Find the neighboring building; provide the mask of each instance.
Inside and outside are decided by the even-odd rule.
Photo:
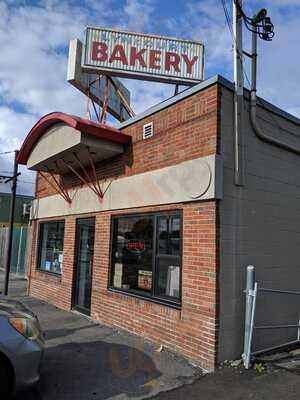
[[[32,214],[33,232],[31,266],[29,277],[29,294],[68,310],[73,308],[90,315],[95,321],[127,330],[179,352],[210,370],[226,359],[240,358],[243,344],[245,270],[248,263],[257,266],[258,280],[277,288],[298,289],[300,274],[299,263],[300,221],[300,156],[260,140],[255,134],[249,120],[249,100],[246,92],[244,123],[245,183],[242,187],[234,185],[234,142],[233,113],[234,105],[233,84],[220,77],[215,77],[193,87],[114,128],[60,113],[47,114],[32,128],[21,149],[18,162],[40,172]],[[266,133],[300,148],[300,121],[260,99],[258,122]],[[257,301],[258,319],[268,322],[275,317],[284,321],[298,320],[299,304],[274,300]],[[296,328],[259,336],[256,345],[271,344],[277,340],[296,336]],[[101,185],[92,182],[96,175]]]
[[[11,272],[21,275],[25,275],[26,259],[26,250],[28,234],[28,228],[30,213],[30,208],[33,197],[31,196],[17,195],[16,198],[14,223],[12,249],[11,264]],[[0,267],[1,269],[5,268],[6,262],[6,257],[8,238],[8,231],[10,210],[11,198],[11,194],[7,193],[0,193]]]
[[[30,210],[30,205],[33,198],[32,196],[16,195],[15,214],[15,226],[27,226],[29,222]],[[10,206],[11,200],[11,193],[0,193],[0,227],[8,227],[9,223]]]

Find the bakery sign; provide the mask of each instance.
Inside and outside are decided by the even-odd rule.
[[[204,48],[203,44],[200,42],[176,39],[160,36],[148,35],[94,27],[86,27],[85,46],[82,61],[82,70],[114,76],[187,85],[198,83],[203,80]]]

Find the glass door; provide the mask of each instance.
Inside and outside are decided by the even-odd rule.
[[[94,244],[95,218],[83,218],[77,220],[76,233],[76,253],[75,274],[76,278],[73,308],[88,315],[90,314],[91,302],[92,276],[93,262]]]

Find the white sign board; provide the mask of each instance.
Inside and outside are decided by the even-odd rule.
[[[88,96],[96,103],[102,106],[105,95],[105,79],[100,79],[100,88],[99,85],[99,71],[97,75],[90,71],[88,72],[84,72],[81,67],[82,53],[82,43],[77,39],[70,40],[67,79],[70,84],[71,84],[83,93]],[[116,91],[111,82],[109,82],[108,91],[108,112],[120,121],[124,121],[131,117],[123,106],[119,96],[117,95]],[[129,105],[130,103],[130,91],[116,78],[112,78],[118,88],[126,100]]]
[[[86,34],[84,55],[82,61],[82,67],[84,70],[99,71],[106,74],[111,75],[130,78],[188,85],[198,83],[203,80],[204,49],[204,45],[200,42],[181,40],[165,37],[126,32],[117,30],[113,30],[94,27],[86,27]]]

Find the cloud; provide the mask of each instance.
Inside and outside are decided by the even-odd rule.
[[[123,79],[124,84],[129,88],[131,92],[134,96],[133,107],[134,111],[136,114],[146,110],[152,106],[161,102],[161,101],[174,95],[174,85],[163,84],[154,82],[149,82],[129,80]]]
[[[151,25],[152,21],[151,15],[154,10],[154,2],[151,0],[127,0],[124,9],[125,16],[127,17],[127,29],[130,30],[140,32],[147,32]]]
[[[23,166],[19,166],[19,172],[21,172],[21,174],[18,178],[17,185],[17,194],[21,195],[34,196],[35,192],[35,173],[31,171],[29,171]],[[2,183],[0,183],[0,193],[11,193],[11,183],[6,184]],[[0,159],[0,165],[6,165],[11,167],[12,163],[12,160],[7,160],[7,164]],[[0,172],[1,176],[2,172]]]
[[[21,103],[29,113],[43,114],[56,109],[81,112],[80,101],[78,101],[78,95],[66,82],[67,57],[65,51],[71,38],[82,36],[83,27],[86,23],[86,16],[80,14],[77,9],[70,8],[66,11],[66,6],[62,5],[53,7],[50,2],[44,7],[25,6],[10,8],[2,3],[2,17],[0,25],[1,66],[0,73],[0,93],[3,100],[9,104],[13,102]]]
[[[268,13],[271,17],[275,27],[275,36],[272,42],[264,42],[258,39],[258,94],[272,103],[300,117],[299,109],[300,99],[300,86],[299,73],[300,67],[299,40],[299,32],[300,4],[299,0],[266,0],[265,5],[268,9]],[[203,40],[206,47],[206,76],[208,77],[218,72],[232,80],[232,39],[221,4],[215,0],[204,0],[187,2],[186,11],[182,16],[180,26],[184,27],[189,26],[189,34],[194,40]],[[251,2],[244,2],[244,9],[248,15],[252,15],[263,6],[258,0]],[[244,47],[247,51],[251,45],[251,33],[244,28]],[[250,79],[249,62],[245,60],[245,71]],[[232,9],[227,1],[229,15]],[[247,78],[244,83],[247,87]],[[179,32],[182,36],[184,31]]]
[[[299,107],[300,101],[300,89],[299,72],[300,68],[299,39],[300,30],[299,26],[300,10],[300,3],[292,0],[268,0],[267,6],[268,10],[268,14],[271,18],[274,25],[275,35],[271,42],[266,42],[258,39],[258,94],[272,103],[297,116],[300,117]],[[261,6],[261,2],[251,3],[251,8],[245,8],[248,15],[253,15]],[[245,30],[245,40],[250,49],[251,33]]]
[[[14,153],[10,154],[1,154],[4,151],[13,151],[20,148],[23,140],[24,130],[28,132],[36,121],[36,116],[25,113],[18,113],[5,106],[0,107],[0,175],[4,175],[11,176],[13,169],[13,163]],[[21,166],[20,169],[21,174],[19,181],[17,193],[32,195],[34,194],[34,187],[35,173],[28,171],[25,167]],[[0,183],[0,192],[10,192],[10,185],[5,185]]]
[[[1,57],[0,80],[0,152],[20,148],[25,136],[38,119],[43,115],[56,110],[83,116],[85,115],[87,100],[81,93],[66,82],[67,64],[67,51],[69,40],[75,38],[83,39],[84,26],[95,24],[105,26],[111,21],[111,25],[127,26],[134,30],[144,30],[149,24],[149,16],[152,9],[151,1],[138,2],[130,0],[127,1],[122,12],[116,7],[111,7],[112,1],[107,0],[101,1],[86,0],[78,4],[70,1],[44,0],[36,5],[30,5],[26,2],[13,0],[0,3],[0,37]],[[134,102],[138,104],[138,111],[160,101],[163,95],[164,85],[152,85],[156,88],[151,92],[143,83],[138,87],[137,82],[127,81],[134,92],[138,92]],[[22,172],[19,189],[27,193],[34,188],[28,182],[34,181],[30,172],[21,166]],[[1,157],[0,162],[0,170],[12,170],[12,157]],[[0,191],[8,191],[10,188],[1,184]],[[126,15],[123,19],[118,17]]]
[[[266,0],[266,2],[268,5],[279,6],[289,7],[294,6],[300,6],[299,1],[300,0]]]
[[[5,151],[9,151],[13,150],[18,149],[22,143],[24,136],[24,132],[29,131],[34,123],[36,122],[36,116],[28,113],[19,113],[15,111],[11,108],[7,106],[0,106],[0,152]]]
[[[83,0],[77,2],[70,0],[40,0],[30,3],[25,0],[8,0],[0,3],[0,45],[1,49],[0,72],[0,152],[14,149],[19,146],[32,126],[43,114],[57,110],[85,116],[86,98],[66,82],[67,58],[67,49],[69,40],[75,38],[83,39],[83,32],[86,25],[117,27],[128,30],[147,32],[203,41],[206,47],[206,57],[205,68],[207,77],[220,73],[230,79],[232,78],[232,39],[225,18],[220,0],[189,0],[176,2],[175,12],[169,2],[160,2],[156,0]],[[300,8],[299,0],[264,0],[274,23],[276,33],[273,42],[263,43],[259,40],[258,75],[258,90],[259,95],[300,117],[300,82],[299,78],[300,58],[298,47]],[[173,95],[174,86],[140,81],[122,80],[131,91],[133,108],[137,113]],[[261,1],[243,2],[247,14],[252,15],[261,5]],[[245,48],[249,50],[250,33],[245,31]],[[231,8],[227,0],[228,10],[231,14]],[[0,168],[3,161],[0,157]]]
[[[216,74],[218,70],[222,70],[222,73],[229,76],[231,70],[232,48],[232,39],[225,20],[223,9],[220,2],[213,0],[203,0],[201,1],[190,1],[186,2],[183,14],[172,20],[172,26],[168,26],[169,31],[176,32],[176,36],[203,42],[205,46],[205,64],[206,76],[211,76]]]
[[[93,4],[100,12],[99,2],[82,2],[80,7],[67,2],[49,1],[44,1],[36,6],[17,1],[0,2],[0,38],[1,56],[0,79],[0,152],[19,148],[29,130],[42,115],[57,110],[82,115],[86,107],[86,101],[83,95],[66,82],[67,62],[67,48],[70,39],[77,37],[82,38],[84,26],[94,21],[91,10]],[[12,169],[12,160],[1,158],[0,163],[6,167]],[[26,176],[27,181],[32,181],[30,173],[23,169],[22,174]],[[20,188],[28,192],[28,185],[20,183]],[[101,1],[102,12],[106,3]],[[97,18],[100,24],[104,22],[101,18]],[[0,190],[6,189],[1,185]],[[110,11],[106,15],[111,16]]]

